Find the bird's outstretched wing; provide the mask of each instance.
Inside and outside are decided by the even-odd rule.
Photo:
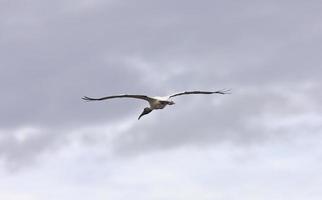
[[[153,100],[154,99],[145,95],[131,95],[125,94],[123,95],[119,95],[109,96],[98,98],[93,98],[85,96],[81,98],[86,101],[98,101],[110,99],[117,98],[133,98],[145,100],[149,102]]]
[[[182,95],[197,94],[222,94],[222,95],[226,94],[230,94],[230,90],[224,89],[225,90],[211,91],[187,91],[179,93],[174,94],[169,96],[169,98],[170,98]]]

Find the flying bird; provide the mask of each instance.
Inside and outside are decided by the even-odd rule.
[[[86,101],[99,101],[117,98],[132,98],[144,100],[148,102],[150,106],[145,108],[138,118],[138,120],[143,116],[147,114],[148,114],[154,110],[158,109],[162,109],[166,107],[168,105],[173,105],[176,103],[171,98],[183,95],[198,94],[219,94],[223,95],[226,94],[230,94],[230,90],[219,90],[217,91],[187,91],[173,94],[168,96],[160,97],[152,97],[144,95],[131,95],[127,94],[119,95],[109,96],[98,98],[93,98],[85,96],[81,98]]]

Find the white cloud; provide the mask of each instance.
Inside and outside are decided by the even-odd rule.
[[[22,128],[21,128],[17,130],[12,133],[17,141],[19,143],[23,143],[29,139],[35,137],[39,136],[40,133],[41,135],[41,130],[36,128],[30,127],[24,127]]]
[[[321,145],[321,140],[302,140],[292,139],[287,142],[267,143],[263,145],[250,147],[244,147],[227,144],[223,144],[215,147],[201,148],[184,147],[166,151],[152,153],[130,158],[110,155],[104,156],[106,150],[103,144],[96,146],[79,148],[75,146],[70,146],[52,154],[42,155],[42,162],[32,169],[21,171],[15,174],[2,174],[1,189],[0,193],[5,196],[11,195],[12,200],[18,200],[26,197],[34,199],[55,199],[59,197],[63,199],[74,198],[81,199],[90,199],[112,198],[116,200],[125,198],[140,199],[193,199],[197,198],[203,200],[218,198],[231,199],[286,199],[302,199],[308,195],[312,200],[319,199],[321,178],[318,172],[322,164],[317,157],[321,156],[319,149],[313,148]]]

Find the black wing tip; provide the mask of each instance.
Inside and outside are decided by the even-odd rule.
[[[86,96],[83,96],[81,99],[85,101],[88,101],[95,100],[91,98]]]
[[[225,95],[227,94],[231,94],[231,89],[225,89],[221,90],[213,92],[214,93]]]

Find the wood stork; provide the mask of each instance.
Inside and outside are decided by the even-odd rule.
[[[138,118],[138,120],[143,116],[147,114],[148,114],[154,110],[158,109],[162,109],[166,107],[168,105],[173,105],[176,103],[175,102],[171,100],[171,98],[182,95],[197,94],[222,94],[222,95],[226,94],[230,94],[230,90],[220,90],[216,91],[187,91],[173,94],[168,96],[160,97],[151,97],[144,95],[131,95],[127,94],[119,95],[109,96],[98,98],[93,98],[85,96],[81,98],[86,101],[98,101],[116,98],[132,98],[141,99],[146,101],[149,103],[150,107],[146,107]]]

